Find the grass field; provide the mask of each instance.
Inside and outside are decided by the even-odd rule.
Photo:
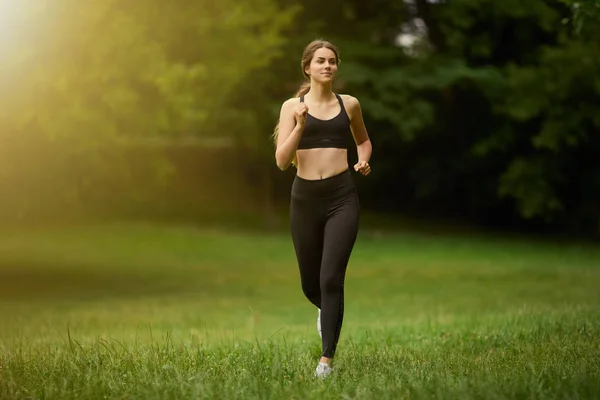
[[[312,377],[321,350],[315,325],[317,311],[303,298],[289,235],[128,225],[110,225],[46,230],[3,232],[0,237],[0,399],[201,399],[398,399],[402,398],[529,399],[600,398],[600,249],[585,245],[544,243],[477,236],[451,236],[419,234],[360,235],[346,278],[345,318],[333,376],[324,382]]]

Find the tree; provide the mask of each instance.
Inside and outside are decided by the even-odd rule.
[[[127,175],[128,160],[117,157],[124,144],[133,144],[158,138],[169,142],[181,137],[195,136],[199,139],[232,135],[220,114],[236,86],[256,68],[263,66],[276,56],[284,41],[279,33],[288,22],[290,12],[270,0],[173,2],[150,0],[124,2],[116,0],[65,1],[42,0],[15,5],[11,26],[15,41],[1,41],[0,119],[1,139],[19,146],[45,148],[51,142],[61,149],[64,159],[66,149],[81,164],[74,166],[72,157],[67,161],[52,160],[56,167],[50,176],[49,164],[34,164],[38,175],[57,182],[86,165],[93,164],[84,176],[65,183],[70,199],[76,198],[85,185],[90,189],[102,175]],[[21,169],[12,164],[11,169],[16,175]]]

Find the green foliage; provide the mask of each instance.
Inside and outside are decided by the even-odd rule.
[[[362,51],[354,51],[349,43],[345,44],[352,54],[350,65],[343,65],[343,78],[360,100],[371,124],[377,123],[386,130],[373,132],[373,140],[392,141],[386,131],[393,130],[406,150],[410,162],[397,161],[385,179],[411,179],[412,194],[416,199],[429,198],[436,204],[454,198],[455,208],[468,212],[514,203],[514,212],[522,218],[554,223],[589,219],[589,213],[580,216],[573,203],[578,201],[593,202],[595,194],[577,195],[566,188],[576,178],[592,184],[594,176],[577,171],[576,163],[581,160],[589,167],[597,140],[594,134],[600,126],[594,107],[600,97],[600,66],[598,41],[593,39],[599,16],[597,1],[562,3],[542,0],[497,2],[480,0],[443,2],[432,6],[417,0],[417,16],[423,18],[433,47],[421,46],[405,53],[390,42],[361,47]],[[397,172],[400,163],[412,169],[412,175]],[[381,147],[377,157],[395,157]],[[488,196],[490,185],[496,185],[492,196]],[[600,227],[600,209],[594,217]],[[384,50],[388,57],[380,57]]]
[[[517,155],[508,163],[507,168],[500,178],[501,184],[499,191],[501,195],[515,197],[520,214],[527,218],[540,217],[550,220],[564,211],[563,202],[558,196],[557,189],[570,178],[565,172],[568,167],[569,155],[594,141],[594,133],[600,126],[600,121],[593,105],[600,96],[600,77],[597,72],[600,65],[593,55],[593,46],[575,41],[570,41],[563,45],[541,49],[538,64],[519,67],[511,64],[505,70],[507,85],[503,100],[497,99],[495,110],[514,124],[514,130],[519,129],[521,134],[529,138],[530,148],[528,156]],[[508,151],[517,141],[517,132],[513,131],[508,141],[496,141],[496,149],[488,139],[488,151]],[[497,140],[507,135],[497,134],[491,138]],[[529,130],[525,126],[536,127]]]
[[[3,77],[14,82],[2,102],[3,120],[10,123],[5,130],[20,130],[34,126],[52,138],[65,137],[85,144],[112,138],[128,138],[199,133],[209,116],[223,107],[233,88],[257,67],[263,66],[273,58],[282,42],[279,33],[287,21],[286,13],[269,0],[230,1],[210,2],[160,2],[149,0],[126,6],[114,1],[62,2],[63,7],[55,7],[54,0],[46,0],[35,5],[49,11],[45,14],[35,13],[33,8],[23,10],[23,16],[13,28],[22,33],[36,26],[35,38],[25,45],[9,44]],[[282,14],[283,18],[277,19],[272,17]]]
[[[564,209],[562,202],[557,196],[554,187],[556,177],[553,173],[556,169],[552,167],[551,159],[541,157],[536,159],[519,157],[511,161],[507,169],[500,178],[500,185],[498,191],[501,196],[511,196],[517,200],[519,212],[526,218],[531,218],[541,215],[548,218],[556,212]]]
[[[600,22],[600,0],[560,0],[565,4],[569,6],[573,14],[562,21],[567,24],[571,24],[576,35],[590,39],[597,38],[600,31],[597,23]]]
[[[249,78],[255,69],[265,66],[274,58],[285,41],[280,32],[288,23],[292,12],[270,0],[174,2],[147,0],[126,3],[113,0],[73,1],[40,0],[34,3],[28,2],[6,9],[14,17],[6,28],[13,40],[0,40],[0,171],[0,191],[11,194],[0,201],[9,215],[26,215],[36,208],[69,209],[87,202],[83,199],[95,191],[97,200],[115,195],[115,186],[119,187],[122,200],[140,202],[152,185],[157,187],[174,172],[159,151],[149,151],[151,158],[144,161],[145,173],[140,181],[139,166],[133,161],[132,153],[143,154],[156,141],[169,144],[191,136],[201,143],[208,138],[232,136],[226,120],[219,117],[239,84]],[[28,167],[19,166],[26,158]]]
[[[343,77],[350,84],[358,86],[368,84],[371,88],[371,95],[363,97],[361,103],[369,118],[376,120],[383,120],[390,123],[396,128],[402,139],[408,142],[416,139],[422,132],[436,125],[436,102],[447,93],[448,89],[467,81],[480,85],[492,84],[500,78],[498,72],[492,68],[469,68],[462,59],[445,59],[440,57],[433,60],[407,62],[402,68],[387,68],[380,71],[372,71],[368,74],[366,66],[352,65],[346,68]]]

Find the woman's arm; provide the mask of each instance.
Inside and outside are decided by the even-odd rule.
[[[355,97],[347,96],[348,107],[351,123],[351,129],[357,148],[358,161],[354,168],[362,174],[367,176],[370,172],[369,162],[372,154],[372,145],[364,123],[361,107],[359,102]]]
[[[295,157],[296,152],[305,124],[306,114],[308,110],[304,103],[297,106],[298,99],[288,99],[281,107],[276,150],[275,155],[277,167],[284,172],[291,164]]]

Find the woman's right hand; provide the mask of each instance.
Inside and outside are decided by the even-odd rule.
[[[306,118],[308,113],[308,108],[306,104],[304,103],[299,103],[297,107],[295,112],[295,116],[296,124],[300,126],[302,128],[304,128],[306,122]]]

